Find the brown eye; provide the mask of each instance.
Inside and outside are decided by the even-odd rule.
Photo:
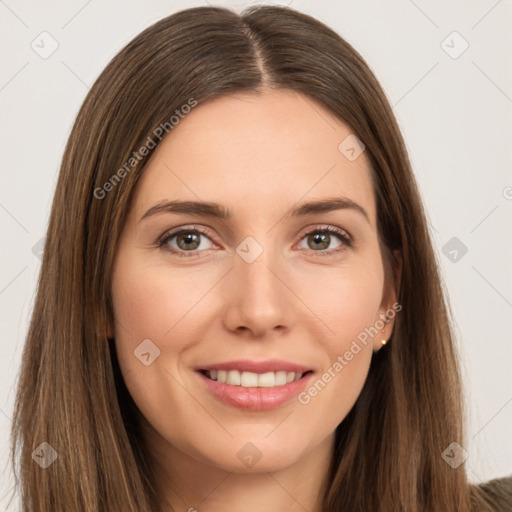
[[[205,232],[197,228],[190,228],[186,229],[182,229],[166,234],[158,243],[158,247],[170,252],[179,256],[192,257],[197,256],[205,250],[212,248],[213,244]],[[206,244],[206,248],[203,239],[207,240],[211,244],[209,247],[207,242]]]
[[[331,240],[331,235],[327,233],[316,233],[312,235],[309,235],[307,239],[309,248],[325,250],[329,247]]]
[[[332,255],[352,246],[352,240],[345,231],[330,227],[324,227],[326,228],[317,229],[309,232],[302,238],[301,242],[305,241],[306,246],[302,245],[301,247],[324,256]],[[333,246],[334,242],[337,244]]]
[[[194,232],[188,232],[185,234],[181,234],[175,235],[177,245],[180,249],[187,250],[194,250],[198,248],[200,244],[201,240],[200,239],[201,235]]]

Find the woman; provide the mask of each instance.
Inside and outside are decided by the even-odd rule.
[[[448,312],[419,194],[398,126],[382,90],[361,56],[332,30],[310,17],[285,7],[253,7],[238,15],[224,8],[192,8],[162,19],[131,41],[110,63],[93,86],[78,115],[64,155],[49,224],[36,301],[24,353],[13,428],[13,461],[18,464],[23,511],[277,510],[348,511],[509,510],[512,497],[506,485],[470,486],[464,468],[461,388]]]

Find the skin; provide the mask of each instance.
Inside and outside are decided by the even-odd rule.
[[[333,447],[334,431],[356,401],[366,380],[372,354],[392,334],[393,319],[365,345],[323,389],[304,406],[295,398],[273,410],[245,411],[219,401],[199,382],[195,367],[237,359],[281,359],[312,367],[316,380],[348,350],[361,332],[373,325],[396,303],[396,290],[385,287],[383,263],[377,237],[375,200],[371,184],[369,163],[364,152],[354,162],[347,159],[337,147],[352,131],[325,108],[296,92],[284,90],[216,98],[194,108],[157,147],[137,187],[133,203],[121,237],[112,278],[115,324],[108,335],[115,338],[117,355],[126,385],[141,413],[144,438],[158,469],[158,484],[177,510],[221,511],[300,510],[318,511]],[[145,211],[162,201],[175,199],[218,202],[234,212],[233,219],[218,219],[180,213],[162,213],[140,220]],[[195,257],[183,258],[157,246],[157,240],[173,228],[206,228]],[[302,202],[343,195],[366,209],[370,221],[354,210],[346,209],[294,218],[283,217],[286,211]],[[323,247],[306,235],[328,225],[346,231],[355,240],[350,248],[333,234]],[[253,263],[247,263],[235,250],[250,235],[263,247],[263,252]],[[133,353],[144,339],[150,339],[160,351],[159,357],[146,367]],[[250,468],[236,454],[250,441],[262,457]],[[187,252],[175,237],[166,244],[178,251]]]

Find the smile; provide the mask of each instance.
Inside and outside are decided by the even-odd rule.
[[[245,360],[227,362],[196,368],[198,375],[209,394],[223,403],[237,408],[256,411],[261,411],[275,408],[291,400],[304,390],[313,375],[313,370],[305,366],[276,360],[265,361],[261,362]]]

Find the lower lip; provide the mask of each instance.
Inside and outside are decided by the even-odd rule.
[[[232,406],[242,409],[257,411],[268,410],[279,406],[287,402],[297,396],[306,386],[308,382],[312,377],[314,373],[309,373],[298,380],[287,384],[268,388],[264,387],[245,387],[226,384],[215,381],[198,372],[198,374],[212,394],[224,402]]]

